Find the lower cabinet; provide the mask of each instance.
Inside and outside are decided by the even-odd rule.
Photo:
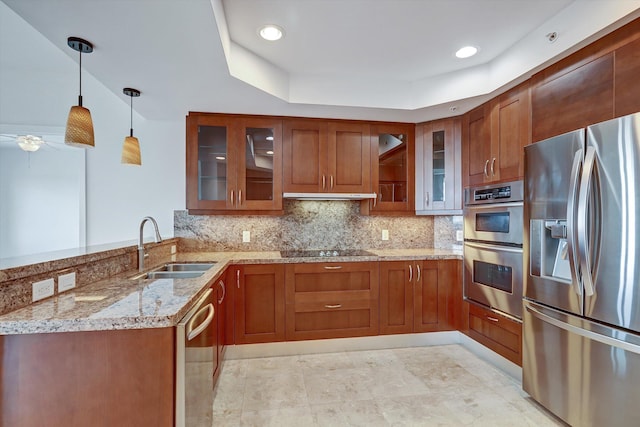
[[[462,297],[461,292],[460,275],[458,271],[462,266],[458,260],[443,260],[441,261],[392,261],[380,263],[380,334],[396,334],[416,332],[426,332],[455,329],[460,322]]]
[[[516,321],[501,315],[491,310],[469,303],[464,303],[468,305],[468,335],[485,346],[520,366],[522,365],[522,324]]]
[[[241,265],[231,267],[227,276],[229,285],[234,286],[234,328],[235,344],[261,343],[281,341],[285,340],[285,320],[284,291],[285,285],[283,264],[265,264],[263,265]]]
[[[56,427],[81,426],[174,426],[175,360],[175,327],[165,328],[78,332],[50,333],[0,336],[0,388],[3,392],[0,407],[0,426],[43,426]]]
[[[285,283],[286,295],[286,340],[298,340],[365,336],[378,334],[378,306],[379,302],[378,273],[378,262],[339,262],[337,263],[307,263],[286,265]]]

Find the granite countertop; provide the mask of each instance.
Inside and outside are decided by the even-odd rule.
[[[380,261],[444,259],[462,259],[462,250],[430,249],[386,249],[382,250],[367,250],[374,255],[367,256],[345,257],[282,258],[279,252],[185,252],[177,255],[177,261],[196,262],[213,262],[217,263],[200,277],[188,279],[131,279],[132,272],[125,276],[116,276],[69,291],[0,316],[0,335],[106,330],[174,327],[193,304],[204,292],[209,284],[218,279],[230,264],[328,262]]]

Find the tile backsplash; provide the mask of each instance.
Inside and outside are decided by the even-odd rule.
[[[431,248],[455,248],[460,243],[455,241],[456,230],[462,230],[462,218],[455,216],[414,216],[410,217],[362,216],[359,212],[359,202],[349,201],[284,201],[285,214],[281,216],[199,215],[190,215],[185,211],[174,211],[174,227],[175,237],[180,237],[180,251],[252,251],[269,250],[340,249]],[[250,231],[250,242],[242,243],[243,231]],[[381,240],[382,230],[389,230],[389,240]]]

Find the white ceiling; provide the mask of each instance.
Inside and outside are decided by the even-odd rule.
[[[415,122],[462,113],[491,96],[492,92],[519,82],[539,68],[640,15],[640,0],[108,0],[1,0],[18,15],[3,18],[3,25],[21,18],[76,62],[79,55],[65,44],[68,36],[78,36],[93,42],[96,51],[83,57],[83,68],[120,98],[124,86],[139,88],[143,94],[134,104],[134,109],[145,118],[156,120],[182,120],[188,111],[204,111],[393,120]],[[1,39],[0,67],[27,67],[55,71],[57,67],[53,58],[33,58],[25,64],[31,40],[19,40],[20,33],[12,40]],[[280,42],[266,42],[257,37],[258,26],[270,22],[284,27],[286,35]],[[467,60],[456,59],[452,53],[466,43],[480,47],[479,55]],[[549,44],[545,34],[556,30],[558,40]]]

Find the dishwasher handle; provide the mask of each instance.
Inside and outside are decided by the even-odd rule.
[[[186,328],[186,336],[189,341],[193,339],[202,333],[211,323],[213,319],[215,313],[215,309],[212,303],[208,303],[205,307],[202,307],[189,321]],[[208,310],[207,316],[204,321],[194,329],[193,325],[197,317],[206,310]]]

